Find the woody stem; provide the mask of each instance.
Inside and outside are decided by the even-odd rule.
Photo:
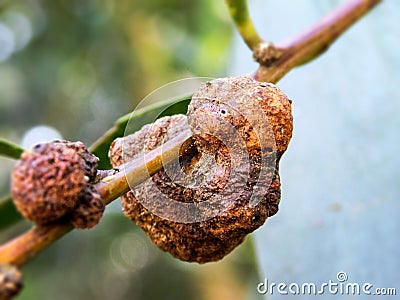
[[[276,47],[270,44],[264,44],[258,36],[252,26],[248,26],[250,34],[245,40],[254,51],[256,59],[260,61],[260,66],[253,77],[260,81],[267,81],[275,83],[293,68],[314,59],[322,53],[349,27],[382,0],[352,0],[347,3],[318,22],[308,30],[292,39]],[[96,186],[104,201],[108,204],[161,169],[166,164],[174,160],[182,144],[192,135],[188,130],[178,136],[140,158],[118,167],[120,171],[101,180]],[[20,266],[27,262],[33,257],[73,229],[69,223],[58,223],[44,226],[36,225],[31,229],[0,247],[0,263],[6,263]],[[244,0],[226,0],[231,5],[245,4]]]

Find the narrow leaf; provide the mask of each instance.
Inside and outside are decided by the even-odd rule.
[[[23,148],[18,145],[15,144],[10,141],[0,138],[0,155],[3,156],[15,159],[19,159],[20,156],[24,150]]]
[[[117,120],[112,128],[111,128],[90,147],[90,151],[100,159],[99,164],[99,169],[107,169],[111,168],[108,157],[108,151],[110,146],[114,139],[124,136],[128,124],[129,122],[129,134],[141,129],[146,124],[153,122],[158,118],[169,115],[180,114],[186,114],[189,103],[191,99],[192,95],[188,95],[186,96],[174,98],[139,109],[136,111],[123,116]]]
[[[108,158],[108,150],[113,140],[124,135],[129,121],[129,130],[133,132],[139,130],[142,126],[155,121],[155,119],[165,116],[182,113],[185,114],[192,95],[182,97],[179,97],[145,107],[134,112],[121,117],[116,121],[114,126],[110,129],[90,147],[90,151],[100,158],[99,168],[103,169],[107,169],[111,168]],[[0,230],[5,228],[13,224],[22,219],[22,217],[16,209],[10,195],[0,199]],[[19,158],[24,149],[7,141],[0,139],[0,154],[15,158]]]

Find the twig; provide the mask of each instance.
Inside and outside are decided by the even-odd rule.
[[[144,181],[162,169],[162,167],[177,159],[176,155],[184,143],[192,136],[192,132],[188,129],[174,138],[168,141],[161,146],[147,153],[146,154],[118,167],[119,172],[112,176],[104,178],[96,187],[100,193],[104,202],[107,204],[111,202],[121,195],[130,190],[130,187],[136,186]]]
[[[185,141],[190,138],[193,133],[188,129],[159,147],[138,158],[118,167],[120,171],[114,175],[105,178],[95,185],[106,205],[110,203],[121,195],[129,191],[130,187],[138,185],[157,172],[165,165],[176,159],[176,155]],[[31,258],[73,229],[73,226],[66,222],[42,226],[35,226],[31,229],[0,247],[0,263],[6,263],[20,266],[25,263]]]
[[[19,266],[25,263],[35,256],[40,252],[45,249],[57,240],[73,229],[73,226],[69,223],[61,223],[57,224],[44,226],[35,226],[31,229],[0,247],[0,263],[4,263]]]
[[[249,15],[247,4],[247,0],[226,0],[227,5],[231,16],[234,21],[237,28],[242,37],[250,49],[254,50],[257,46],[263,42],[259,36],[257,32]]]
[[[346,3],[322,19],[309,29],[286,42],[274,46],[270,44],[260,44],[254,53],[256,60],[260,62],[260,66],[254,75],[254,78],[259,81],[276,82],[280,80],[285,74],[294,68],[313,60],[326,51],[330,45],[352,25],[380,2],[382,0],[351,0]]]
[[[337,10],[316,24],[309,30],[279,47],[275,48],[268,44],[265,53],[270,53],[267,58],[254,75],[257,80],[264,81],[276,82],[291,69],[315,58],[325,50],[340,35],[351,25],[372,8],[381,0],[353,0]],[[175,154],[184,142],[190,137],[190,132],[184,132],[176,138],[172,139],[160,147],[148,153],[144,159],[136,160],[124,165],[125,172],[120,172],[104,179],[96,185],[105,202],[109,203],[130,189],[128,185],[134,186],[142,182],[151,175],[157,172],[167,163],[176,158]],[[71,225],[67,223],[44,226],[36,226],[20,236],[0,247],[0,263],[5,263],[21,265],[73,229]],[[234,1],[238,3],[245,3],[242,1]]]

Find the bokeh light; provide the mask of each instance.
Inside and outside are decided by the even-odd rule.
[[[12,54],[15,50],[16,45],[15,44],[15,37],[11,29],[3,23],[0,23],[0,62],[7,60]]]
[[[29,148],[37,144],[51,141],[56,140],[62,140],[62,137],[60,133],[55,129],[49,126],[41,125],[30,128],[26,133],[25,133],[22,140],[21,145],[24,148]]]

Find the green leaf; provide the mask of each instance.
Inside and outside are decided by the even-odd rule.
[[[174,98],[168,100],[144,107],[133,112],[123,116],[117,120],[112,128],[111,128],[91,146],[89,150],[99,158],[99,169],[110,169],[111,167],[108,157],[108,151],[110,146],[114,139],[124,136],[128,124],[129,122],[129,134],[141,129],[145,125],[153,122],[158,118],[165,116],[177,114],[186,114],[188,105],[189,105],[192,95],[193,94]]]
[[[145,125],[152,122],[156,119],[164,116],[183,113],[185,114],[191,99],[192,95],[186,95],[188,96],[174,98],[163,102],[158,103],[139,109],[134,112],[121,117],[116,121],[114,126],[110,129],[99,139],[91,146],[90,151],[100,158],[99,164],[99,168],[103,169],[107,169],[111,168],[108,158],[108,150],[113,140],[124,135],[129,122],[129,134],[140,129]],[[0,230],[9,226],[15,223],[23,218],[17,210],[12,200],[11,196],[7,196],[0,200]],[[4,154],[13,158],[19,158],[24,149],[7,141],[0,139],[0,154]]]
[[[17,210],[14,204],[10,195],[1,198],[0,201],[0,230],[1,230],[15,223],[23,218],[19,212]]]
[[[19,159],[20,156],[24,150],[22,147],[2,138],[0,138],[0,155],[11,158],[15,159]]]

